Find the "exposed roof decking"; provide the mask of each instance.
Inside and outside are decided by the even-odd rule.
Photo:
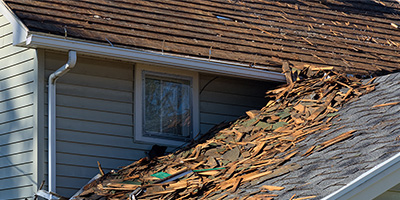
[[[108,44],[108,40],[114,45],[179,55],[227,61],[267,67],[273,71],[280,71],[280,66],[285,59],[297,66],[311,65],[316,66],[333,66],[340,70],[345,70],[349,73],[366,74],[382,70],[390,71],[398,69],[400,38],[398,31],[392,24],[400,24],[398,15],[400,5],[395,1],[384,1],[385,6],[371,1],[335,1],[327,0],[325,4],[318,1],[227,1],[222,0],[204,1],[199,0],[191,1],[146,1],[128,0],[112,1],[100,0],[69,1],[51,0],[38,1],[18,0],[6,0],[6,2],[31,31],[54,34],[64,36],[66,30],[68,38],[73,38]],[[359,11],[359,7],[365,7],[364,13]]]

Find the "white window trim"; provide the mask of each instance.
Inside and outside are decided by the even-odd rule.
[[[143,64],[137,64],[135,67],[135,74],[134,97],[134,138],[135,142],[141,142],[171,146],[179,146],[185,143],[184,142],[171,139],[167,139],[151,137],[147,137],[143,135],[143,98],[142,100],[143,89],[142,72],[147,71],[159,73],[164,73],[170,75],[183,76],[192,77],[192,105],[193,109],[192,114],[193,132],[191,137],[194,138],[198,134],[200,129],[199,110],[199,77],[198,72],[188,71],[176,69],[155,66]]]

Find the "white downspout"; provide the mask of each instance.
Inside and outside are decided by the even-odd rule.
[[[48,180],[49,192],[56,192],[56,83],[57,79],[64,75],[71,69],[75,66],[77,58],[76,51],[69,51],[67,63],[60,68],[49,76],[48,83]],[[52,197],[49,198],[52,199]]]

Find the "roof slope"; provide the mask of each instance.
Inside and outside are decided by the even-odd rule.
[[[283,62],[287,61],[299,68],[306,65],[317,66],[333,66],[339,70],[355,74],[368,74],[387,71],[398,70],[400,61],[399,53],[400,39],[398,35],[400,23],[400,4],[394,0],[359,0],[355,1],[333,0],[318,1],[314,0],[245,0],[241,1],[227,0],[178,0],[72,0],[4,0],[7,4],[32,32],[48,33],[72,39],[79,39],[111,45],[173,54],[217,61],[225,61],[253,66],[259,66],[274,71],[279,71]]]
[[[282,191],[276,192],[281,199],[289,199],[295,194],[298,196],[306,196],[317,195],[317,200],[330,194],[344,186],[365,172],[393,156],[400,151],[400,143],[399,139],[400,133],[400,105],[396,105],[377,107],[373,108],[374,105],[380,105],[388,103],[399,103],[400,89],[400,73],[379,77],[374,81],[378,84],[373,92],[367,94],[360,97],[358,101],[351,103],[339,110],[339,117],[331,122],[333,123],[330,129],[319,134],[314,134],[297,144],[300,151],[304,151],[312,145],[320,144],[330,138],[333,138],[349,130],[357,130],[351,138],[343,141],[339,144],[330,146],[323,151],[315,152],[306,158],[298,156],[291,159],[287,164],[296,163],[302,166],[302,168],[282,176],[267,181],[263,184],[278,185],[285,187]]]
[[[231,126],[219,132],[212,138],[202,143],[194,144],[191,148],[150,161],[143,159],[123,168],[117,172],[106,174],[103,178],[88,185],[78,199],[96,199],[102,196],[122,199],[140,187],[147,190],[136,198],[193,198],[222,199],[243,198],[258,199],[262,198],[271,199],[275,197],[279,199],[319,199],[332,193],[373,167],[383,162],[400,151],[400,144],[398,140],[400,125],[398,121],[400,117],[399,85],[400,73],[380,77],[374,80],[375,90],[360,97],[357,101],[353,98],[372,90],[373,86],[363,86],[357,80],[330,72],[330,76],[300,81],[270,92],[277,101],[272,100],[260,111],[249,111],[247,119],[240,119]],[[337,111],[342,103],[352,101]],[[181,179],[173,179],[181,174]]]

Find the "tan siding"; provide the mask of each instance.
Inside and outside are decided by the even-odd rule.
[[[0,16],[0,189],[0,195],[1,199],[23,199],[32,196],[36,182],[33,178],[34,169],[33,162],[33,131],[34,127],[33,119],[34,111],[33,107],[34,75],[33,71],[34,67],[35,50],[30,50],[23,48],[12,46],[12,26],[7,21],[4,16]]]

